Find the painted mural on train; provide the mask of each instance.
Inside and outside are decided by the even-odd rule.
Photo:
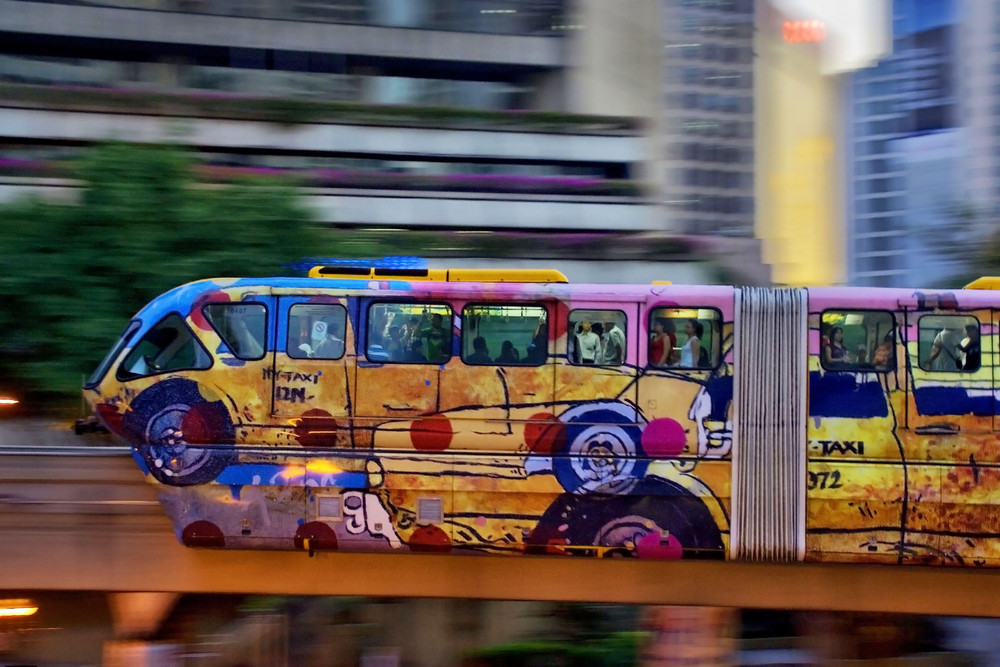
[[[128,441],[184,545],[278,549],[703,558],[738,557],[743,543],[766,543],[770,521],[790,525],[801,558],[809,560],[994,566],[1000,544],[992,508],[999,497],[994,376],[996,331],[988,290],[929,293],[900,290],[809,289],[807,317],[799,323],[758,305],[738,311],[733,287],[569,285],[556,273],[503,272],[408,278],[340,275],[334,271],[305,278],[211,280],[184,285],[156,299],[133,319],[84,390],[99,419]],[[792,429],[805,462],[775,489],[754,482],[767,460],[767,429]],[[802,413],[765,403],[768,382],[801,385]],[[735,520],[734,501],[748,507],[779,506],[778,516]],[[763,410],[763,423],[741,422],[735,396]],[[753,335],[760,341],[737,355],[734,340]],[[759,460],[739,456],[743,451],[766,452]],[[787,345],[785,336],[802,338],[801,348]]]

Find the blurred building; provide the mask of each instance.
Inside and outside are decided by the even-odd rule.
[[[956,8],[954,0],[893,0],[893,52],[874,66],[851,74],[848,140],[851,152],[848,164],[849,192],[849,283],[860,285],[897,286],[935,286],[959,271],[952,258],[940,252],[942,228],[950,229],[949,216],[964,197],[957,176],[961,135],[954,132],[958,124],[956,84],[959,74],[956,58]]]
[[[764,262],[771,266],[774,283],[796,285],[842,284],[847,280],[851,233],[847,208],[851,177],[846,175],[853,160],[847,119],[850,72],[877,61],[888,49],[886,0],[844,0],[835,4],[819,0],[758,0],[756,4],[755,74],[757,235],[761,240]]]
[[[789,16],[767,2],[758,2],[757,133],[757,233],[762,241],[764,260],[770,266],[775,283],[798,286],[841,284],[844,278],[844,244],[840,137],[842,88],[840,78],[823,72],[822,31],[811,32],[813,24]],[[789,39],[789,25],[802,30],[801,38]]]
[[[663,97],[664,195],[670,224],[679,231],[695,235],[722,235],[752,238],[754,227],[754,0],[664,0],[662,19],[664,37],[663,60]]]
[[[238,4],[222,0],[113,0],[102,2],[0,0],[0,202],[34,191],[73,201],[73,179],[45,179],[48,164],[70,161],[87,143],[105,139],[180,143],[195,149],[205,167],[234,173],[309,173],[308,200],[320,219],[333,227],[462,230],[518,229],[551,232],[687,234],[703,236],[738,276],[760,263],[753,242],[752,4],[747,0],[708,2],[645,0],[623,3],[589,0],[263,0]]]
[[[986,214],[996,213],[1000,199],[1000,135],[1000,69],[996,68],[997,55],[1000,50],[1000,3],[972,0],[957,0],[954,53],[956,61],[954,87],[958,125],[966,129],[962,143],[963,164],[961,170],[963,187],[959,194],[965,202]]]

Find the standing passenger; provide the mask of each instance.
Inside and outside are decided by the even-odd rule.
[[[580,359],[580,364],[595,364],[599,358],[600,352],[600,339],[598,335],[591,330],[591,324],[588,320],[580,323],[581,332],[576,335],[577,344],[577,349]]]
[[[685,333],[688,337],[687,340],[681,350],[680,361],[680,366],[686,368],[692,368],[702,365],[701,348],[700,338],[703,334],[703,325],[695,319],[688,319],[685,325]]]
[[[623,331],[612,321],[608,321],[604,323],[605,338],[604,347],[603,363],[609,365],[621,365],[624,361],[625,339]]]

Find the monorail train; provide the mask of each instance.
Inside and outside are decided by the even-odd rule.
[[[556,271],[427,270],[315,267],[307,278],[214,279],[190,283],[161,295],[139,312],[85,385],[85,397],[105,426],[131,443],[136,461],[153,483],[182,543],[191,546],[279,549],[714,558],[1000,566],[1000,428],[995,378],[1000,279],[983,279],[956,291],[849,288],[774,289],[676,285],[574,285]]]

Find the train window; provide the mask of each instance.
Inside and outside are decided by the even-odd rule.
[[[589,364],[618,366],[624,363],[626,348],[626,314],[619,310],[571,310],[569,318],[567,353],[570,363],[577,364]]]
[[[718,365],[721,354],[721,336],[720,329],[721,315],[718,310],[707,308],[659,308],[651,310],[649,324],[650,330],[648,362],[652,366],[684,369],[713,368]]]
[[[172,371],[189,370],[203,370],[211,367],[211,358],[178,314],[171,314],[166,317],[142,337],[123,361],[116,373],[118,379],[124,381]]]
[[[886,311],[833,310],[822,313],[820,332],[821,338],[820,347],[822,364],[825,369],[857,372],[862,371],[885,371],[895,368],[895,326],[893,314]]]
[[[133,320],[128,324],[116,343],[101,362],[100,364],[86,381],[85,385],[86,389],[97,385],[102,379],[114,361],[120,355],[140,326],[139,320]]]
[[[980,335],[980,323],[976,317],[961,315],[929,315],[921,317],[918,323],[918,356],[920,368],[928,371],[941,372],[972,372],[978,370],[981,364]]]
[[[366,353],[368,360],[376,362],[424,363],[443,364],[452,357],[452,312],[450,306],[439,304],[411,303],[375,303],[369,308]]]
[[[346,323],[346,308],[339,304],[327,304],[301,303],[292,305],[289,310],[288,338],[286,348],[288,356],[294,358],[309,358],[335,360],[343,357],[345,353]]]
[[[544,364],[548,357],[548,338],[547,311],[543,306],[524,304],[484,304],[465,307],[463,311],[462,342],[462,359],[469,365],[511,365],[534,366]]]
[[[211,303],[204,306],[203,312],[210,323],[229,348],[233,355],[241,359],[254,360],[263,358],[265,345],[266,317],[266,307],[261,303]]]

